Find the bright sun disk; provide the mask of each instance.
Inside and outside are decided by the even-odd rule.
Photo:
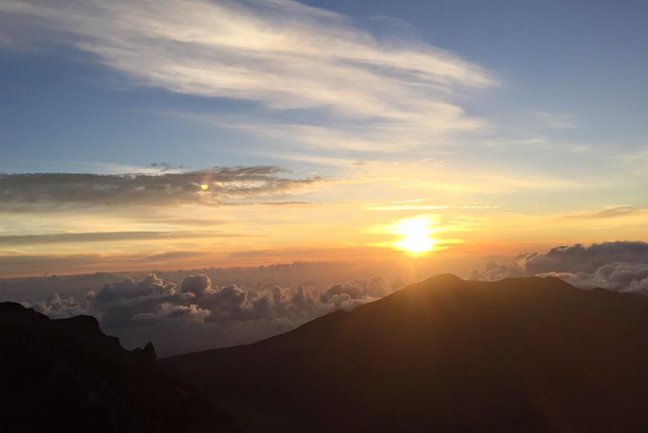
[[[431,223],[428,217],[415,217],[402,220],[395,224],[394,229],[394,233],[401,236],[400,240],[396,241],[393,245],[397,248],[406,252],[412,255],[420,255],[432,251],[437,242],[435,239],[431,238],[432,230],[430,226]]]

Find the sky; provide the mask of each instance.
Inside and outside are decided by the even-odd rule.
[[[559,245],[623,240],[648,241],[648,126],[648,53],[648,4],[644,1],[307,1],[147,1],[3,0],[0,11],[0,276],[34,275],[134,269],[173,269],[206,266],[249,266],[305,260],[446,260],[488,255],[512,255]],[[431,242],[424,254],[413,252],[409,231]]]

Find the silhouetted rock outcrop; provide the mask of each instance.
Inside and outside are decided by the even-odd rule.
[[[157,365],[154,347],[150,343],[143,349],[128,351],[120,346],[118,339],[103,334],[96,319],[88,316],[81,316],[54,321],[41,314],[14,303],[0,303],[0,423],[0,432],[37,432],[50,431],[73,432],[186,432],[223,431],[228,424],[225,414],[215,405],[178,379]]]
[[[581,291],[555,278],[510,279],[492,283],[464,281],[451,275],[443,275],[406,288],[387,297],[349,312],[334,312],[288,333],[251,345],[191,354],[162,361],[174,366],[215,397],[236,406],[248,408],[266,417],[265,431],[412,432],[548,432],[627,433],[648,431],[648,374],[643,366],[648,365],[648,298],[599,290]]]

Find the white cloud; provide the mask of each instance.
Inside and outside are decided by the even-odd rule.
[[[517,276],[556,276],[578,287],[586,289],[600,288],[625,292],[634,292],[648,294],[648,243],[637,241],[615,241],[586,246],[579,244],[555,247],[544,253],[527,253],[519,256],[514,263],[506,264],[491,262],[482,270],[473,272],[473,279],[498,280],[506,277]]]
[[[33,27],[32,38],[53,30],[79,49],[95,55],[100,62],[124,74],[139,84],[191,95],[257,101],[262,112],[254,118],[243,118],[247,126],[287,109],[316,109],[321,125],[276,121],[269,127],[254,127],[256,133],[290,132],[307,144],[339,148],[349,146],[358,149],[379,148],[389,143],[403,143],[402,147],[419,145],[452,132],[477,130],[485,123],[470,117],[451,99],[459,92],[496,86],[498,81],[485,69],[423,42],[380,41],[343,16],[289,0],[249,1],[161,0],[153,2],[116,0],[108,2],[95,0],[26,1],[10,0],[0,4],[0,13],[24,15]],[[351,128],[340,127],[340,119],[344,119]],[[359,134],[354,127],[367,132]]]
[[[30,307],[37,311],[47,315],[51,318],[55,319],[71,317],[85,313],[85,307],[76,298],[71,296],[65,297],[61,297],[58,292],[52,292],[48,297],[41,301],[31,304],[27,302],[23,302],[23,305]]]
[[[392,292],[392,285],[380,277],[353,280],[328,286],[320,283],[288,287],[277,284],[270,285],[261,282],[259,271],[269,280],[277,279],[286,270],[292,279],[300,273],[300,265],[279,266],[242,270],[238,267],[232,271],[240,278],[239,285],[231,283],[221,286],[213,285],[211,278],[204,273],[185,275],[181,284],[151,274],[141,279],[127,279],[104,284],[101,288],[85,292],[81,290],[70,296],[61,296],[56,292],[31,301],[23,300],[22,304],[55,318],[64,318],[87,313],[96,317],[105,331],[126,340],[129,345],[139,346],[151,340],[162,353],[211,348],[225,344],[221,332],[231,332],[232,344],[246,342],[290,329],[316,317],[338,309],[350,310],[361,304],[375,300]],[[236,328],[246,328],[244,335],[238,335]],[[249,285],[250,279],[258,282]],[[217,275],[224,276],[222,269]],[[323,269],[330,269],[326,264]]]

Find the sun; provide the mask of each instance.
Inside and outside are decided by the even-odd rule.
[[[420,216],[409,218],[398,221],[393,227],[393,232],[401,237],[399,240],[394,242],[393,246],[414,256],[418,256],[432,251],[437,243],[437,241],[431,237],[432,232],[430,219],[425,216]]]

